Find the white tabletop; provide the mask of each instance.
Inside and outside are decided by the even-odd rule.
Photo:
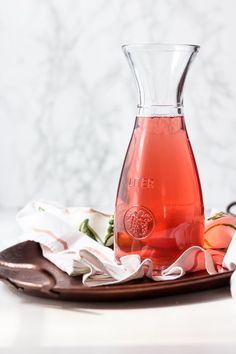
[[[0,313],[1,319],[0,342],[0,353],[35,353],[80,354],[94,353],[98,354],[127,353],[131,354],[164,353],[188,353],[227,354],[236,353],[236,301],[230,298],[229,289],[223,288],[197,293],[147,300],[116,303],[72,303],[41,299],[14,292],[5,285],[0,282]],[[7,215],[1,216],[0,227],[0,245],[2,249],[12,243],[18,230],[14,222],[14,218]]]

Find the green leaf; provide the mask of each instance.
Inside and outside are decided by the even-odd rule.
[[[228,215],[227,213],[223,212],[218,212],[220,213],[216,213],[216,214],[212,216],[207,219],[208,221],[211,220],[216,220]]]
[[[96,232],[89,224],[89,219],[85,219],[80,225],[79,227],[79,231],[83,232],[85,234],[91,238],[96,241],[98,241],[102,243],[101,239],[100,238]]]
[[[40,205],[38,208],[39,213],[40,212],[45,212],[45,211]]]
[[[109,221],[108,226],[106,231],[104,244],[105,246],[113,248],[114,238],[114,216],[112,216]]]

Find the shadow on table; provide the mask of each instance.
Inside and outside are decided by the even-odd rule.
[[[210,290],[184,294],[147,299],[138,300],[102,302],[68,301],[63,301],[47,299],[36,297],[31,296],[17,291],[13,289],[8,289],[9,291],[14,292],[16,297],[17,295],[20,299],[21,303],[52,308],[56,308],[64,310],[77,310],[81,312],[86,312],[93,313],[92,309],[111,309],[116,310],[125,309],[158,308],[178,306],[185,306],[197,303],[206,303],[214,301],[219,301],[231,298],[230,291],[229,287],[221,287],[223,288],[214,289]],[[99,315],[96,311],[94,314]]]

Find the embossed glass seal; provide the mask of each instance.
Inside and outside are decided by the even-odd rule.
[[[124,225],[126,230],[129,234],[135,238],[140,239],[149,236],[153,229],[155,222],[154,216],[153,215],[151,211],[145,207],[141,206],[133,206],[127,210],[124,216]]]

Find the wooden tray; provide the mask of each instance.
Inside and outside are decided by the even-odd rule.
[[[225,272],[210,276],[204,271],[191,273],[178,280],[157,282],[147,279],[137,280],[119,285],[113,285],[90,288],[83,285],[80,276],[74,277],[69,276],[43,257],[39,244],[32,241],[29,241],[17,244],[5,250],[0,253],[0,279],[11,286],[30,295],[63,300],[76,301],[116,301],[164,296],[210,289],[219,287],[228,286],[232,272]]]

